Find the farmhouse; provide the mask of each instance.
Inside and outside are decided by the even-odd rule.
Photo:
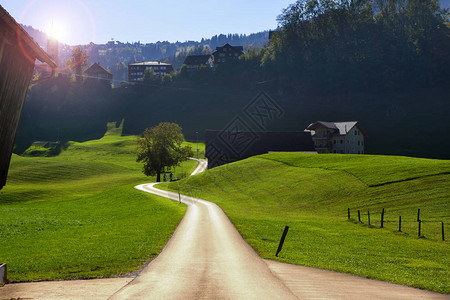
[[[50,77],[41,79],[39,81],[48,79],[54,75],[57,66],[50,56],[43,50],[9,14],[1,5],[0,8],[0,142],[0,189],[5,185],[16,134],[29,84],[32,77],[36,59],[47,64],[46,69],[51,70]]]
[[[212,54],[214,58],[214,65],[217,66],[221,64],[229,62],[238,59],[238,57],[244,54],[242,46],[232,46],[228,43],[221,47],[216,47],[216,51]]]
[[[208,168],[212,168],[232,162],[244,159],[253,156],[273,152],[304,152],[315,153],[314,145],[310,132],[244,132],[226,131],[206,130],[206,142],[205,155],[208,160]]]
[[[85,73],[88,77],[88,78],[100,80],[106,80],[110,82],[111,83],[113,78],[113,74],[99,63],[93,63],[85,72]]]
[[[305,129],[311,132],[315,148],[318,153],[330,153],[353,154],[364,154],[364,139],[367,135],[363,130],[358,121],[340,122],[330,122],[318,121],[311,124]]]
[[[174,67],[170,64],[158,62],[143,62],[139,63],[128,64],[128,82],[138,82],[143,80],[145,70],[152,69],[157,76],[163,76],[170,73],[174,71]]]
[[[186,67],[188,71],[193,71],[197,70],[202,66],[208,67],[212,67],[213,65],[213,57],[210,55],[189,55],[191,56],[187,56],[184,62],[184,64]]]

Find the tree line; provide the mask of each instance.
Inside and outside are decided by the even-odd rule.
[[[257,53],[250,53],[242,58],[260,65],[262,79],[272,79],[281,87],[296,86],[298,90],[361,91],[387,89],[400,89],[420,86],[425,87],[448,84],[450,77],[450,29],[448,21],[448,10],[441,9],[438,0],[336,0],[332,1],[300,0],[285,9],[278,19],[280,27],[274,34],[270,42],[270,46]]]

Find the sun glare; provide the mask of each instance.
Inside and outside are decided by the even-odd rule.
[[[60,42],[63,42],[66,37],[66,33],[67,31],[65,26],[64,23],[60,22],[53,21],[50,25],[48,30],[47,32],[50,38],[57,40]]]

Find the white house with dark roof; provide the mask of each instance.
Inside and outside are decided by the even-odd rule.
[[[311,124],[306,128],[306,131],[310,131],[314,142],[315,148],[318,153],[329,153],[352,154],[364,154],[364,140],[367,136],[360,125],[358,121],[340,122],[330,122],[318,121]]]

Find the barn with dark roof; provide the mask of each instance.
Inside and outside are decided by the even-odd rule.
[[[208,130],[206,132],[206,142],[205,156],[208,160],[208,168],[212,168],[232,162],[244,159],[253,156],[273,152],[302,152],[315,153],[314,144],[310,132],[243,132]]]

